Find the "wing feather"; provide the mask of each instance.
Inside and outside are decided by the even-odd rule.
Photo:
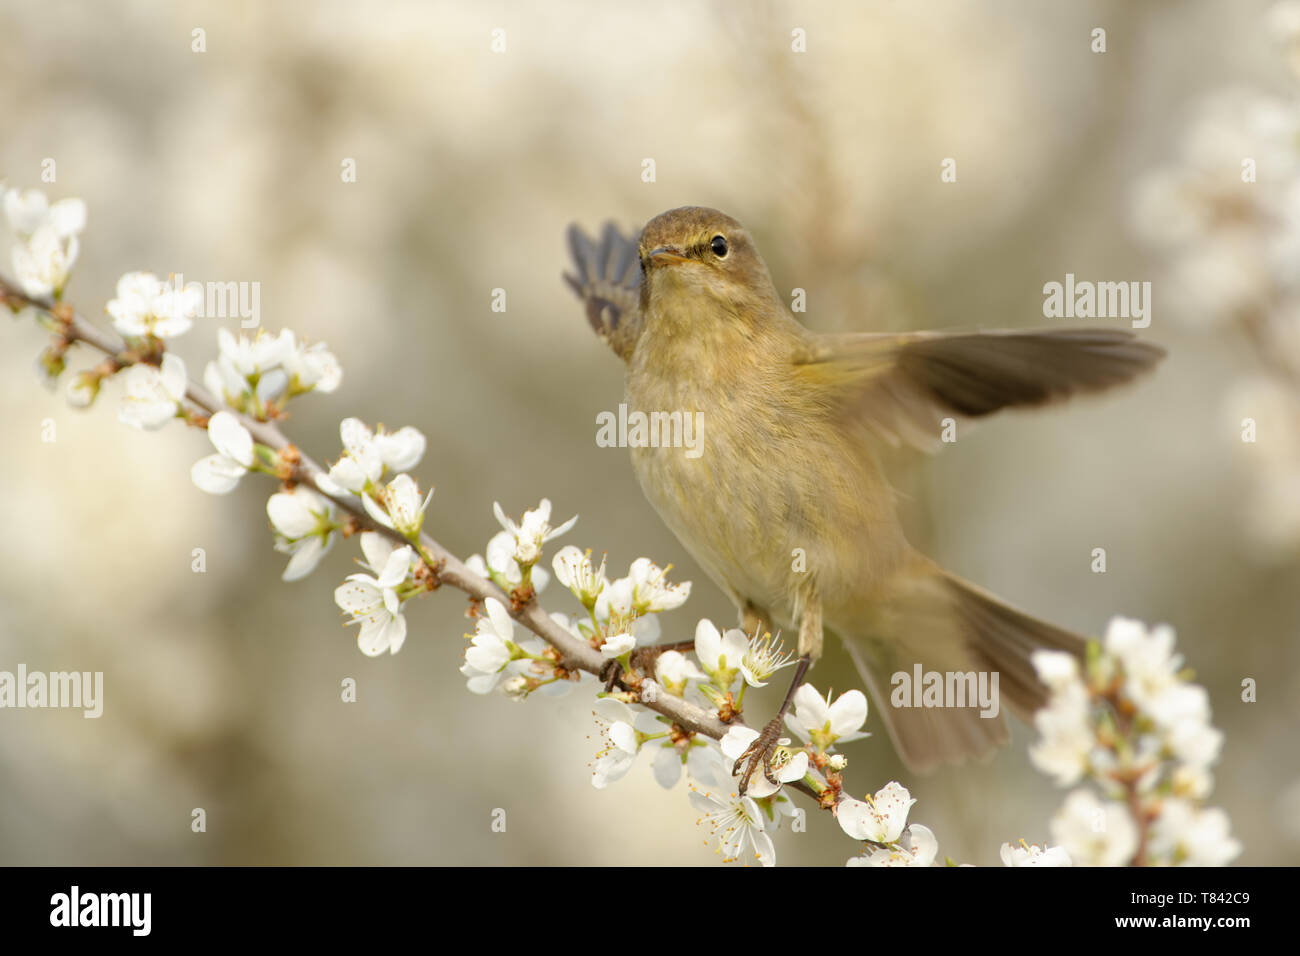
[[[1077,394],[1100,391],[1124,383],[1154,366],[1165,354],[1162,348],[1140,340],[1131,331],[1094,329],[1070,330],[1005,330],[963,333],[856,334],[815,336],[795,359],[795,373],[829,389],[839,410],[866,422],[879,436],[894,446],[904,443],[931,452],[939,445],[942,419],[949,416],[982,417],[1004,408],[1044,405]]]
[[[641,331],[640,292],[641,278],[637,238],[624,235],[613,223],[607,223],[598,241],[591,238],[575,224],[570,226],[567,232],[571,256],[576,275],[566,273],[563,278],[583,302],[587,318],[594,331],[625,361],[629,359]]]

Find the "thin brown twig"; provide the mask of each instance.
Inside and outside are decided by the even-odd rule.
[[[564,668],[599,675],[607,662],[597,649],[576,637],[550,618],[549,613],[533,598],[520,606],[489,580],[477,574],[428,534],[422,532],[418,541],[426,564],[431,558],[438,583],[449,584],[481,602],[491,597],[500,602],[519,623],[558,650]],[[116,336],[101,330],[68,307],[49,300],[30,296],[6,278],[0,275],[0,302],[15,307],[33,307],[51,316],[60,326],[60,335],[71,345],[79,340],[127,367],[138,360]],[[714,714],[680,698],[664,693],[636,701],[686,729],[718,740],[741,721],[725,724]],[[400,533],[373,520],[358,501],[329,494],[318,483],[325,470],[311,458],[297,449],[299,459],[294,470],[294,479],[311,487],[353,518],[360,529],[375,531],[403,546],[410,543]],[[281,453],[291,444],[275,423],[252,418],[228,407],[201,384],[188,380],[185,397],[209,415],[223,410],[235,416],[257,442]]]

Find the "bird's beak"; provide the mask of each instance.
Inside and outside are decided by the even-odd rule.
[[[655,265],[666,265],[691,261],[688,257],[682,255],[680,249],[674,246],[661,246],[651,250],[647,257],[649,263]]]

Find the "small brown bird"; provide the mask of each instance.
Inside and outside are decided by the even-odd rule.
[[[891,707],[887,695],[892,675],[902,672],[997,672],[1000,690],[1015,712],[1027,717],[1046,699],[1028,657],[1038,647],[1082,653],[1083,639],[1011,607],[925,558],[905,540],[879,456],[886,446],[909,445],[931,451],[939,444],[944,417],[987,415],[1005,407],[1034,406],[1123,383],[1153,366],[1165,352],[1125,331],[1098,329],[1016,331],[819,334],[799,325],[778,294],[750,235],[737,221],[713,209],[683,206],[649,221],[636,244],[608,224],[598,244],[572,226],[568,233],[577,275],[564,277],[583,301],[592,327],[626,363],[626,399],[631,410],[692,414],[700,426],[695,454],[671,447],[632,447],[633,466],[646,496],[678,539],[737,606],[746,631],[774,625],[798,630],[799,667],[783,707],[743,758],[742,789],[759,767],[770,776],[770,759],[794,692],[823,648],[823,625],[843,639],[903,760],[915,771],[985,753],[1008,740],[1005,722],[971,707]]]

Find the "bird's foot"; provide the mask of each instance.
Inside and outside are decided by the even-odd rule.
[[[598,678],[604,682],[604,689],[606,693],[612,692],[621,679],[623,674],[623,669],[621,663],[616,659],[611,659],[606,662],[599,673]]]
[[[766,780],[775,786],[779,783],[773,772],[773,761],[780,738],[783,717],[779,714],[768,723],[750,745],[733,764],[732,775],[742,774],[739,784],[739,796],[744,796],[750,781],[757,770],[761,769]],[[740,773],[743,764],[743,774]]]
[[[606,692],[611,692],[626,675],[640,679],[653,676],[658,657],[668,650],[679,651],[688,650],[694,648],[694,640],[668,644],[650,645],[636,648],[629,656],[629,668],[625,669],[617,659],[610,660],[602,667],[599,677],[604,683]]]

